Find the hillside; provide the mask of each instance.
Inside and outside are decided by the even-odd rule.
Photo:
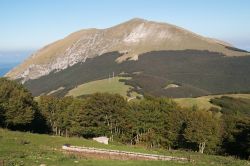
[[[220,54],[206,51],[187,50],[185,51],[171,51],[151,52],[139,57],[139,61],[128,61],[117,64],[115,61],[121,54],[114,52],[103,55],[95,58],[87,59],[85,63],[80,63],[61,71],[55,72],[37,79],[27,81],[24,85],[36,96],[42,94],[46,94],[61,87],[65,87],[56,95],[63,96],[76,87],[76,86],[98,80],[107,79],[114,71],[116,76],[121,73],[126,73],[132,79],[124,81],[129,85],[132,86],[134,91],[141,94],[149,94],[157,96],[180,97],[194,97],[215,94],[220,94],[236,92],[249,92],[250,77],[248,77],[250,72],[250,56],[238,57],[225,57]],[[173,83],[180,85],[178,88],[173,88],[165,89],[167,85]]]
[[[134,92],[132,92],[132,87],[127,85],[123,82],[120,81],[123,80],[132,79],[128,77],[109,77],[111,78],[94,81],[88,83],[82,84],[71,90],[66,94],[66,96],[70,96],[77,97],[85,95],[87,95],[95,93],[108,93],[119,94],[126,98],[132,98],[138,96],[138,94]]]
[[[210,104],[210,100],[215,98],[219,98],[223,96],[231,97],[236,98],[250,99],[250,94],[225,94],[223,95],[211,95],[205,96],[194,98],[182,98],[174,99],[174,101],[178,103],[180,106],[190,108],[188,107],[198,106],[200,108],[205,109],[209,109],[213,107],[219,108],[221,108],[211,103]]]
[[[190,166],[194,164],[198,166],[209,165],[220,166],[218,165],[233,166],[241,166],[248,165],[250,162],[243,160],[238,160],[231,157],[225,157],[209,155],[201,155],[197,153],[192,152],[178,151],[168,151],[160,149],[149,150],[142,147],[117,144],[105,145],[97,143],[93,141],[80,138],[68,138],[56,136],[50,136],[42,134],[35,134],[20,132],[9,131],[4,129],[0,129],[0,161],[4,160],[5,163],[11,165],[39,165],[41,164],[52,165],[69,166],[74,165],[103,166],[107,165],[124,166],[128,165],[147,166],[154,166],[169,165],[173,166],[186,165],[190,165]],[[69,144],[81,146],[93,147],[109,149],[122,150],[145,153],[161,154],[174,156],[178,156],[189,157],[194,160],[194,162],[185,164],[172,161],[136,161],[128,160],[130,161],[108,160],[100,160],[92,158],[78,158],[77,156],[64,154],[61,150],[61,146],[66,143]]]
[[[190,31],[177,26],[165,23],[154,22],[136,18],[107,29],[89,29],[76,32],[37,51],[23,63],[12,70],[5,75],[11,79],[16,79],[25,84],[28,89],[36,96],[60,90],[59,95],[64,95],[77,86],[101,79],[107,79],[109,75],[114,72],[116,76],[121,73],[126,73],[133,79],[125,81],[125,84],[131,85],[136,93],[173,97],[193,97],[212,94],[236,92],[245,92],[250,91],[248,84],[250,83],[249,77],[246,76],[250,70],[248,65],[250,60],[249,52],[236,48],[226,42],[201,36]],[[177,88],[164,89],[167,85],[174,83],[181,85]],[[229,84],[224,84],[227,82],[232,82]]]

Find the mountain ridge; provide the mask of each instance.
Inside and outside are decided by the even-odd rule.
[[[75,32],[62,39],[55,42],[44,47],[33,54],[21,64],[6,74],[5,76],[14,79],[20,79],[23,83],[31,79],[37,79],[41,77],[47,75],[53,71],[58,71],[63,70],[80,62],[84,63],[87,58],[92,58],[103,55],[105,53],[116,51],[124,54],[117,59],[116,58],[117,64],[127,60],[138,60],[138,56],[151,51],[174,50],[185,50],[189,49],[202,50],[206,50],[214,52],[218,52],[226,56],[241,56],[248,55],[249,53],[232,50],[225,48],[232,45],[226,44],[216,39],[207,38],[171,24],[155,22],[137,18],[128,21],[106,29],[98,29],[92,28]]]

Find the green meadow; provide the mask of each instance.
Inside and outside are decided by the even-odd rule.
[[[224,165],[229,166],[242,166],[250,164],[248,161],[236,159],[232,157],[225,157],[212,155],[200,154],[195,152],[179,151],[169,151],[161,149],[147,149],[143,147],[139,146],[134,146],[115,143],[111,143],[110,145],[106,145],[100,144],[94,141],[76,137],[68,138],[58,136],[54,136],[42,134],[34,134],[26,132],[19,132],[11,131],[4,129],[0,129],[0,160],[5,162],[6,165],[21,166],[27,165],[28,166],[45,164],[47,166],[69,166],[73,165],[94,166],[125,166],[129,165],[136,166],[179,166],[183,165],[194,166],[192,165],[208,166],[212,165],[216,166],[220,166]],[[128,151],[147,153],[169,155],[174,156],[189,157],[194,161],[186,163],[182,163],[174,161],[135,161],[131,160],[127,161],[113,160],[105,160],[93,159],[81,157],[80,158],[74,155],[69,155],[64,153],[61,148],[62,144],[67,144],[100,148],[112,149]]]

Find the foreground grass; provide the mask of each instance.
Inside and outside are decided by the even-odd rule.
[[[16,132],[0,129],[0,160],[3,160],[9,164],[7,165],[35,165],[46,164],[47,166],[51,165],[68,166],[74,165],[95,166],[106,166],[110,165],[119,166],[126,166],[130,165],[137,166],[160,166],[167,165],[171,166],[188,165],[201,165],[199,166],[215,165],[242,166],[250,164],[248,161],[242,160],[238,160],[231,157],[225,157],[209,155],[202,155],[194,152],[176,151],[168,151],[160,149],[154,150],[149,150],[142,147],[115,144],[107,145],[100,144],[91,140],[88,140],[80,138],[67,138],[55,136],[51,136],[39,134],[35,134],[20,132]],[[64,154],[61,150],[61,146],[68,143],[73,145],[112,149],[148,153],[160,154],[185,157],[189,157],[195,162],[187,163],[181,163],[170,161],[130,161],[108,160],[102,160],[83,158],[79,158],[73,155],[68,155]]]
[[[208,109],[212,107],[221,108],[217,106],[210,103],[209,101],[213,98],[225,96],[236,98],[241,98],[250,99],[250,94],[225,94],[223,95],[211,95],[205,96],[194,98],[180,98],[174,99],[180,106],[185,107],[191,107],[195,105],[202,109]]]

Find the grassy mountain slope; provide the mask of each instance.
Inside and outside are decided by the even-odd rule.
[[[65,88],[57,93],[57,95],[64,95],[68,93],[68,91],[82,84],[97,80],[106,79],[114,72],[117,74],[120,73],[127,73],[132,79],[124,81],[125,83],[133,87],[136,92],[143,94],[150,94],[158,96],[179,97],[194,97],[215,94],[222,94],[236,92],[250,92],[250,76],[249,78],[250,68],[250,56],[236,57],[227,57],[217,53],[205,51],[189,50],[183,51],[166,51],[150,52],[140,56],[138,61],[125,61],[121,63],[116,63],[115,60],[123,55],[116,52],[109,53],[93,58],[88,59],[83,63],[79,63],[62,71],[51,73],[38,79],[26,81],[25,86],[36,96],[37,96],[43,93],[48,93],[61,87]],[[165,88],[167,85],[172,83],[180,85],[178,88]]]
[[[133,97],[137,96],[138,94],[130,92],[132,89],[132,87],[124,84],[124,82],[120,82],[121,79],[131,79],[128,77],[113,77],[115,78],[110,77],[112,78],[94,81],[84,84],[82,84],[71,90],[67,93],[67,96],[72,96],[76,97],[80,96],[87,95],[99,92],[102,93],[111,93],[115,94],[116,93],[121,95],[126,98]]]
[[[99,144],[99,143],[81,138],[68,138],[56,136],[52,136],[19,132],[15,132],[2,129],[0,129],[0,161],[4,160],[7,165],[42,165],[40,164],[67,166],[76,165],[99,166],[111,165],[120,166],[134,165],[139,166],[160,166],[164,165],[177,166],[186,165],[190,166],[196,164],[194,165],[201,166],[211,165],[218,166],[222,165],[229,166],[242,166],[249,165],[249,162],[244,160],[238,160],[231,157],[227,157],[208,155],[202,155],[194,152],[174,151],[167,151],[159,149],[154,149],[150,150],[142,147],[138,147],[126,145],[119,145],[113,144],[107,145]],[[66,143],[73,145],[111,149],[128,151],[146,153],[159,154],[175,156],[190,157],[194,162],[185,164],[171,161],[130,161],[108,160],[102,160],[86,158],[78,158],[77,156],[64,154],[61,150],[61,146]]]
[[[211,103],[210,104],[210,100],[214,98],[218,98],[224,96],[232,97],[235,98],[239,98],[250,99],[250,94],[224,94],[222,95],[211,95],[205,96],[194,98],[182,98],[174,99],[180,106],[185,107],[191,107],[196,105],[197,106],[200,108],[204,109],[208,109],[212,107],[216,107],[219,108],[219,107]]]

